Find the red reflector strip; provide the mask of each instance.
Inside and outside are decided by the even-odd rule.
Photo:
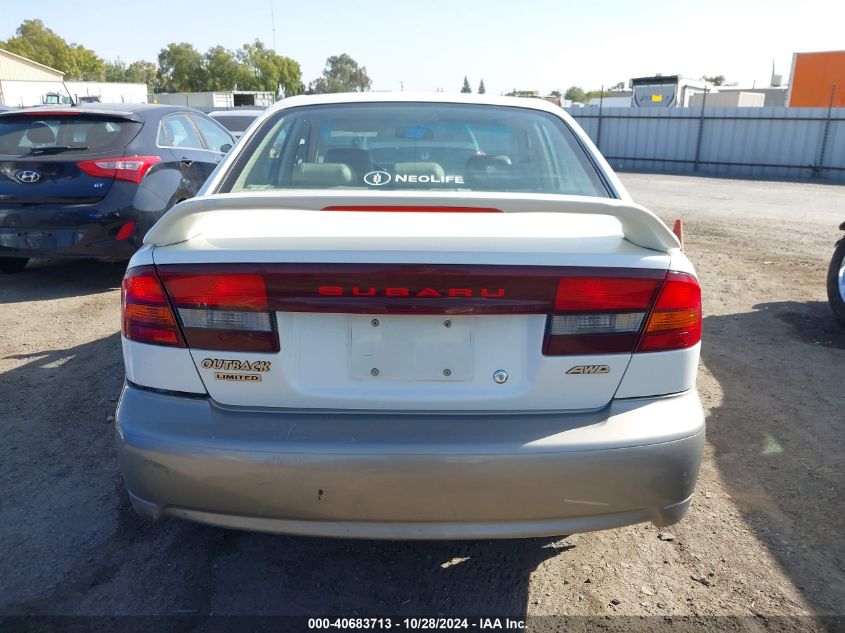
[[[136,226],[136,222],[131,221],[122,225],[115,237],[115,240],[119,241],[123,241],[129,239],[135,231]]]
[[[503,213],[500,209],[493,208],[473,207],[443,206],[329,206],[322,209],[324,211],[370,212],[409,212],[432,213]]]

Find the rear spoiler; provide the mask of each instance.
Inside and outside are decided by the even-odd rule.
[[[661,252],[680,248],[679,240],[657,216],[643,207],[627,201],[579,196],[562,196],[558,195],[470,192],[463,193],[447,192],[384,192],[337,190],[272,190],[274,191],[201,196],[181,202],[165,214],[149,231],[144,238],[144,244],[165,246],[183,242],[202,235],[204,220],[214,213],[257,210],[321,211],[327,207],[360,206],[419,206],[495,208],[507,213],[543,212],[603,215],[615,217],[619,222],[626,240],[638,246]],[[237,223],[237,215],[231,220]]]

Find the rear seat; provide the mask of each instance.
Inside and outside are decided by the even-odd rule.
[[[329,187],[351,186],[353,181],[352,171],[348,165],[337,163],[301,163],[292,168],[291,181],[292,186],[331,188]]]

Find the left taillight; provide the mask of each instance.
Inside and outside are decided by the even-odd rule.
[[[153,266],[142,266],[129,269],[123,279],[121,296],[122,314],[122,333],[126,338],[137,342],[174,347],[186,347],[170,305]]]
[[[106,158],[101,158],[77,162],[77,167],[85,174],[99,178],[111,178],[138,184],[152,167],[161,161],[160,156],[148,155],[146,156],[137,156]]]
[[[161,278],[167,293],[178,315],[188,347],[215,350],[254,352],[277,352],[280,348],[273,313],[269,308],[264,278],[259,274],[222,273],[218,274],[189,274],[161,272]]]

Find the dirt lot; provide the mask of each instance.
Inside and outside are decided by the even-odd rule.
[[[234,532],[174,521],[151,524],[137,518],[129,507],[114,457],[111,417],[123,378],[118,331],[121,266],[88,262],[35,264],[19,275],[0,280],[0,614],[151,614],[341,614],[366,616],[384,614],[568,615],[575,616],[662,616],[592,621],[608,628],[625,628],[634,621],[658,628],[681,622],[750,630],[831,630],[842,623],[776,616],[845,615],[845,331],[835,326],[825,301],[824,276],[839,224],[845,217],[845,187],[630,174],[622,177],[636,198],[666,219],[685,218],[688,251],[701,276],[705,294],[705,338],[699,385],[708,415],[708,450],[689,517],[662,535],[651,525],[562,538],[506,542],[395,543],[308,539]],[[560,620],[537,618],[536,627],[563,626]],[[738,620],[702,620],[711,615],[738,616]]]

